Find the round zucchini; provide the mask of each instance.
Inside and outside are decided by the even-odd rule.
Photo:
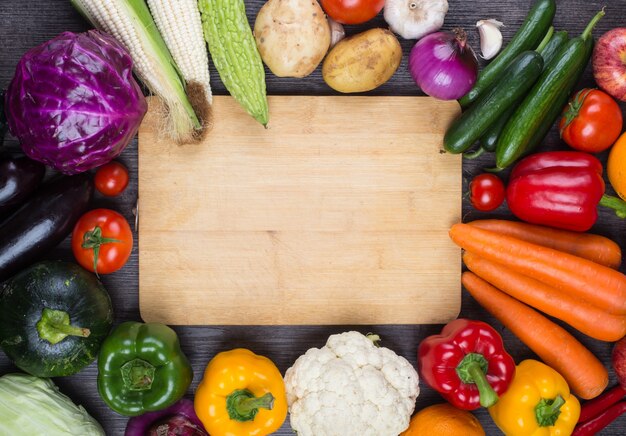
[[[112,325],[113,315],[111,300],[105,288],[94,275],[72,263],[47,261],[38,263],[24,270],[5,282],[0,289],[0,346],[17,367],[30,374],[41,377],[67,376],[78,372],[95,360],[102,342],[108,334]]]

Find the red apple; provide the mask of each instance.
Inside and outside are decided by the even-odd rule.
[[[626,28],[616,28],[605,33],[598,41],[595,47],[592,60],[594,77],[598,85],[605,91],[615,98],[626,102]]]

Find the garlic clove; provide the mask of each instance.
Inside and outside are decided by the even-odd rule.
[[[442,27],[448,8],[448,0],[386,0],[384,10],[384,17],[392,31],[396,33],[405,39],[419,39],[428,34],[437,31]]]
[[[345,38],[345,30],[342,25],[331,18],[327,16],[327,18],[331,32],[331,39],[330,48],[332,48],[340,41]]]
[[[504,24],[498,20],[492,19],[488,19],[484,20],[481,20],[476,23],[480,36],[482,57],[486,60],[492,59],[494,57],[498,54],[502,47],[503,41],[502,35],[500,29]]]

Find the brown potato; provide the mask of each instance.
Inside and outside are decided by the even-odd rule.
[[[304,77],[312,73],[322,60],[329,48],[331,37],[330,27],[322,9],[316,0],[269,0],[261,9],[257,16],[254,28],[254,34],[262,59],[268,67],[277,77]]]
[[[393,75],[400,64],[402,56],[402,50],[399,42],[390,30],[379,28],[375,28],[342,40],[332,49],[325,59],[322,70],[323,78],[330,87],[340,92],[346,93],[363,92],[375,89],[389,80]]]

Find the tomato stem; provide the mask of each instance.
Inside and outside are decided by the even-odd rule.
[[[97,269],[97,264],[99,256],[100,247],[105,244],[114,243],[121,243],[122,241],[117,239],[111,238],[106,238],[102,237],[102,229],[97,225],[93,230],[86,232],[83,237],[83,242],[81,246],[84,249],[93,249],[93,263],[94,273],[99,277]]]

